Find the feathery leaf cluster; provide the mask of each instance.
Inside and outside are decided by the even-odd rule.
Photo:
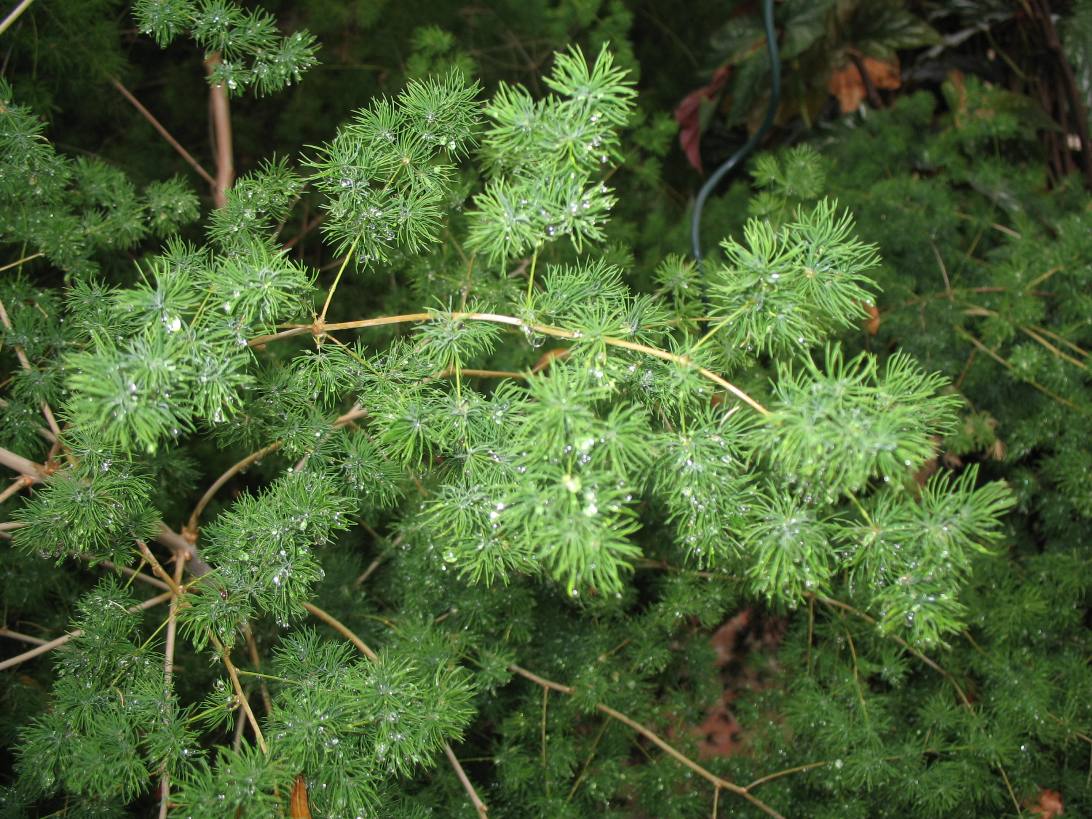
[[[469,246],[497,262],[516,257],[565,235],[579,253],[586,242],[603,240],[602,224],[615,201],[602,179],[608,163],[619,158],[619,130],[629,120],[634,92],[624,72],[614,66],[612,54],[604,47],[591,67],[577,51],[558,55],[552,72],[544,81],[554,93],[536,101],[525,88],[502,84],[484,113],[492,123],[483,138],[483,158],[490,172],[485,190],[474,198],[475,209],[470,213]]]
[[[271,14],[261,9],[249,9],[231,0],[135,0],[133,13],[142,32],[153,37],[160,46],[165,46],[181,35],[187,35],[205,50],[206,55],[219,55],[207,77],[210,84],[225,86],[231,94],[242,94],[252,86],[258,95],[274,92],[301,80],[302,74],[315,65],[316,41],[307,31],[298,31],[282,37]]]
[[[146,237],[163,239],[198,217],[198,203],[194,194],[179,178],[150,183],[141,195],[123,171],[95,158],[72,159],[57,153],[53,145],[41,135],[45,124],[26,106],[16,103],[13,90],[6,78],[0,81],[0,241],[40,253],[56,266],[72,274],[85,275],[96,271],[95,254],[129,250]]]

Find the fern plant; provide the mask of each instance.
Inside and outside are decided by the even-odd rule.
[[[220,815],[582,815],[603,811],[686,817],[731,798],[733,813],[791,814],[791,791],[759,787],[792,771],[745,779],[754,761],[698,763],[687,738],[664,737],[665,712],[699,710],[715,679],[700,632],[744,600],[808,614],[809,646],[816,605],[856,614],[899,677],[909,660],[953,642],[970,620],[965,589],[999,543],[1014,495],[1002,482],[980,483],[974,469],[915,478],[957,428],[962,403],[947,381],[904,355],[849,354],[836,336],[868,315],[879,259],[838,204],[826,200],[750,221],[716,266],[665,260],[656,292],[636,293],[601,241],[615,198],[609,187],[635,91],[606,48],[590,61],[576,49],[557,55],[542,96],[505,84],[489,100],[459,72],[411,82],[394,98],[374,100],[297,163],[273,158],[235,183],[209,217],[203,240],[170,239],[137,260],[137,279],[115,282],[52,251],[62,224],[3,233],[13,257],[3,288],[4,350],[10,374],[0,461],[15,474],[4,500],[9,612],[30,612],[43,602],[31,579],[51,562],[82,565],[103,578],[82,596],[69,634],[0,663],[5,671],[65,643],[40,712],[18,728],[14,777],[1,798],[8,813]],[[160,39],[191,26],[197,41],[233,53],[205,30],[211,13],[255,60],[269,19],[222,4],[139,3],[138,19]],[[291,257],[275,234],[305,184],[323,194],[324,231],[337,264],[321,272]],[[0,125],[11,137],[0,178],[26,180],[32,161],[65,167],[6,88]],[[201,492],[195,485],[195,461],[224,450],[240,456]],[[4,225],[41,219],[43,199],[4,198]],[[123,224],[134,238],[150,205],[130,205]],[[990,783],[1010,782],[1001,754],[986,767]],[[855,654],[851,678],[867,712]],[[634,736],[649,759],[631,766]]]

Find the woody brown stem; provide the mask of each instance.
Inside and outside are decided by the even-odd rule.
[[[17,493],[28,486],[36,482],[37,478],[27,475],[21,475],[12,482],[7,488],[0,492],[0,503],[4,502]]]
[[[165,639],[164,658],[164,682],[167,689],[171,686],[173,674],[173,667],[177,628],[177,615],[180,598],[176,596],[170,603]],[[159,814],[160,819],[166,819],[168,813],[170,789],[170,774],[164,765],[161,775],[161,794]],[[182,576],[185,566],[184,556],[178,555],[176,559],[174,578],[176,586],[181,583]]]
[[[44,476],[44,468],[45,467],[0,446],[0,464],[22,475],[39,479]]]
[[[777,819],[784,819],[783,815],[778,812],[761,800],[749,793],[748,789],[718,776],[677,750],[649,728],[613,708],[599,702],[595,707],[599,711],[624,724],[649,740],[667,754],[711,783],[717,788],[729,791],[750,802],[761,811]],[[547,690],[552,690],[572,696],[577,691],[572,687],[547,679],[517,665],[513,664],[508,667],[510,671],[531,681]]]
[[[83,630],[77,629],[24,653],[0,662],[0,671],[13,667],[65,644],[74,638],[83,635]],[[131,613],[146,610],[169,600],[174,596],[172,592],[165,592],[126,609]]]
[[[216,185],[216,181],[184,147],[180,144],[151,112],[116,78],[111,78],[110,82],[115,88],[144,118],[160,135],[194,170],[201,177],[214,189]]]
[[[215,207],[220,208],[226,204],[226,193],[232,187],[234,179],[233,144],[228,89],[222,84],[210,85],[209,107],[213,133],[213,145],[216,164],[215,178],[211,183]],[[222,61],[219,52],[214,52],[205,61],[206,72],[211,75]]]
[[[156,540],[172,549],[176,556],[185,554],[190,574],[197,578],[211,571],[209,565],[201,558],[196,549],[194,541],[175,531],[160,521],[156,536]]]

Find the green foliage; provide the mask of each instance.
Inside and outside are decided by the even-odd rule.
[[[414,81],[393,101],[382,99],[356,113],[352,123],[340,128],[335,139],[321,147],[317,157],[310,161],[315,186],[326,195],[327,221],[323,228],[336,244],[339,254],[354,248],[360,261],[384,260],[393,247],[403,246],[417,253],[436,241],[440,226],[440,216],[455,169],[451,162],[471,149],[478,118],[474,101],[478,93],[477,85],[468,85],[461,74],[453,73],[443,80]]]
[[[900,475],[913,474],[934,454],[934,437],[953,428],[958,397],[936,395],[945,382],[941,376],[925,373],[908,357],[897,354],[888,359],[881,375],[874,357],[864,353],[847,362],[838,349],[827,349],[824,371],[808,358],[800,371],[782,368],[775,390],[777,400],[765,439],[771,459],[789,484],[798,485],[804,494],[824,494],[829,498],[858,491],[876,477],[888,483]]]
[[[58,471],[49,477],[40,491],[16,514],[26,525],[17,530],[14,540],[16,545],[26,550],[61,559],[74,556],[86,556],[95,561],[107,559],[124,564],[129,562],[134,539],[149,538],[155,529],[156,514],[151,504],[151,485],[131,464],[119,458],[116,462],[110,458],[99,460],[92,457],[80,461],[79,465]]]
[[[280,35],[273,16],[261,9],[248,9],[230,0],[135,0],[133,12],[142,33],[152,36],[160,46],[166,46],[181,34],[186,34],[205,50],[206,59],[215,53],[217,59],[210,62],[209,83],[215,85],[223,85],[233,94],[241,94],[251,86],[259,94],[274,92],[299,81],[303,73],[316,64],[314,38],[304,30],[285,36]]]
[[[98,159],[73,159],[57,153],[52,144],[42,136],[43,124],[28,107],[16,103],[9,81],[0,79],[0,210],[0,241],[45,256],[52,264],[73,274],[86,275],[96,271],[95,254],[131,249],[147,235],[162,239],[197,218],[197,202],[193,194],[178,178],[149,184],[141,197],[122,171]]]
[[[177,772],[182,765],[185,749],[196,741],[171,686],[163,681],[161,655],[133,642],[140,620],[126,609],[136,601],[109,579],[80,600],[77,626],[81,631],[61,658],[53,691],[55,706],[24,728],[19,759],[20,783],[33,794],[50,795],[58,791],[128,801],[148,789],[152,773],[161,767]]]
[[[469,70],[492,59],[432,26],[417,31],[404,89],[374,100],[298,161],[286,153],[238,179],[201,234],[174,235],[198,210],[178,180],[152,183],[142,199],[130,178],[103,162],[66,159],[4,89],[4,185],[49,170],[58,181],[3,203],[23,232],[3,232],[5,251],[21,270],[2,284],[6,386],[0,462],[21,471],[20,454],[49,467],[1,504],[16,550],[0,550],[6,621],[23,630],[80,628],[54,665],[2,678],[17,762],[0,802],[11,814],[147,815],[159,808],[161,782],[169,781],[168,816],[287,816],[302,793],[313,816],[473,815],[449,760],[457,757],[493,816],[708,815],[696,771],[647,742],[651,730],[697,761],[694,730],[726,688],[707,632],[736,615],[778,624],[758,690],[738,695],[748,752],[700,763],[787,816],[997,815],[1053,784],[1081,811],[1092,688],[1084,624],[1090,568],[1078,545],[1088,517],[1084,376],[1077,365],[1085,349],[1086,214],[1037,212],[1028,176],[981,152],[1021,137],[1019,106],[971,82],[966,105],[922,147],[932,107],[918,97],[842,136],[860,161],[832,164],[808,147],[756,160],[757,193],[719,263],[643,257],[646,198],[664,128],[637,108],[632,77],[600,42],[630,19],[619,3],[552,9],[545,32],[600,15],[592,61],[577,47],[559,54],[535,91],[508,80],[486,97]],[[225,59],[213,80],[268,91],[311,61],[306,34],[291,61],[269,15],[221,2],[138,2],[137,24],[163,44],[183,34]],[[105,560],[161,584],[176,567],[182,586],[170,613],[138,616],[138,580],[87,582]],[[893,4],[882,4],[876,48],[929,34]],[[1002,421],[987,399],[1022,383],[1038,404]],[[928,321],[944,320],[944,335],[915,336],[894,316],[909,298]],[[379,19],[367,4],[327,4],[325,12],[344,29]],[[306,248],[280,231],[317,213],[328,244]],[[1004,376],[966,364],[968,335],[1008,362]],[[759,816],[759,806],[718,787],[722,813]],[[56,590],[56,606],[5,578],[14,574]],[[918,278],[943,253],[946,290]],[[43,428],[42,402],[56,410],[60,438]],[[964,260],[957,269],[949,245],[976,236]],[[1013,469],[990,462],[1003,435]],[[80,238],[76,264],[52,249]],[[879,308],[878,339],[857,328]],[[162,564],[150,579],[144,543]],[[1047,280],[1064,298],[1043,300]]]
[[[873,249],[852,237],[853,224],[848,215],[835,216],[835,206],[823,200],[809,213],[799,213],[797,220],[778,229],[769,222],[752,219],[744,229],[745,245],[727,239],[722,246],[726,257],[725,265],[714,274],[709,300],[719,326],[724,325],[722,343],[769,353],[814,345],[838,329],[846,329],[863,316],[872,297],[863,286],[869,282],[863,274],[879,263]]]
[[[787,669],[810,668],[808,675],[785,674],[783,687],[754,694],[746,705],[752,719],[787,714],[783,735],[761,737],[756,754],[775,755],[785,768],[825,760],[814,772],[780,786],[791,804],[809,804],[813,815],[846,815],[847,805],[859,805],[860,788],[870,788],[868,815],[940,815],[955,810],[983,816],[1015,811],[1014,800],[1035,805],[1044,786],[1063,794],[1066,812],[1088,805],[1087,769],[1064,761],[1085,750],[1071,732],[1089,723],[1088,709],[1072,700],[1088,689],[1086,616],[1089,575],[1086,557],[1070,545],[1087,539],[1086,475],[1089,396],[1086,363],[1089,270],[1086,196],[1067,185],[1044,197],[1042,172],[1033,167],[1029,101],[970,77],[943,87],[951,109],[940,115],[931,95],[902,97],[892,109],[843,126],[820,147],[795,149],[755,160],[755,178],[766,190],[751,203],[751,214],[779,224],[829,191],[852,212],[862,232],[876,242],[883,262],[871,271],[884,292],[877,299],[869,346],[882,351],[899,346],[955,381],[973,409],[947,395],[921,394],[906,405],[920,432],[920,501],[906,505],[906,488],[894,479],[862,502],[856,536],[840,545],[856,607],[875,613],[876,626],[836,605],[816,605],[813,617],[796,619],[779,656]],[[892,633],[916,643],[949,642],[930,678],[886,636]],[[930,440],[942,435],[941,464],[971,463],[959,475],[934,473]],[[835,482],[853,474],[857,451],[841,455]],[[1017,491],[1010,495],[997,480],[976,486],[980,473],[1007,480]],[[835,423],[861,437],[858,415]],[[900,352],[884,362],[901,370],[911,359]],[[1013,791],[994,786],[1003,769]],[[997,529],[995,514],[1007,510],[1005,529]],[[790,185],[785,171],[807,168]],[[894,407],[884,422],[902,423]],[[927,737],[924,754],[912,737]],[[778,392],[793,382],[779,377]],[[969,623],[959,635],[951,624]],[[983,512],[996,522],[982,527]]]
[[[238,751],[225,747],[218,748],[214,765],[210,766],[207,760],[200,758],[187,769],[174,798],[178,805],[179,815],[189,817],[212,816],[225,812],[252,811],[258,814],[274,814],[279,810],[280,800],[276,795],[278,791],[291,787],[291,775],[276,761],[252,746],[243,746]]]
[[[606,164],[619,158],[619,130],[629,119],[634,92],[624,72],[614,66],[612,54],[604,48],[590,68],[582,54],[574,51],[559,55],[545,83],[554,93],[535,102],[526,89],[502,84],[484,113],[493,124],[484,135],[483,156],[491,172],[485,190],[474,199],[468,246],[485,254],[493,261],[504,261],[540,247],[559,236],[568,236],[578,253],[586,242],[600,241],[605,237],[600,227],[615,201],[602,180]]]
[[[199,648],[203,645],[210,630],[226,645],[233,645],[236,632],[258,613],[270,613],[280,623],[302,613],[302,604],[314,583],[322,578],[324,572],[313,554],[313,546],[328,541],[336,528],[344,528],[348,502],[336,494],[336,485],[327,477],[295,473],[276,481],[262,496],[242,498],[205,531],[206,545],[204,551],[218,568],[203,580],[203,593],[183,613],[181,622]]]

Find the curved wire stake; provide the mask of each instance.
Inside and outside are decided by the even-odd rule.
[[[739,149],[713,172],[700,189],[695,201],[691,224],[691,236],[692,252],[696,261],[700,264],[702,257],[700,234],[701,218],[705,202],[723,178],[751,152],[772,125],[780,100],[781,71],[777,41],[773,18],[773,0],[763,0],[763,19],[771,70],[771,92],[765,118],[760,126]]]

